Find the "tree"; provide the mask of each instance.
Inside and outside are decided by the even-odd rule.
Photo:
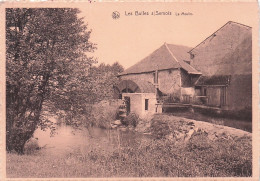
[[[107,99],[112,99],[114,94],[113,85],[115,85],[117,84],[119,80],[117,77],[118,74],[124,71],[124,69],[122,65],[121,65],[117,62],[116,62],[111,65],[102,63],[98,66],[92,66],[90,69],[90,80],[92,88],[92,94],[94,98],[92,103]]]
[[[13,9],[6,9],[6,110],[7,114],[6,119],[6,139],[7,151],[15,151],[22,154],[26,141],[31,137],[38,126],[45,126],[50,123],[42,116],[45,109],[57,113],[62,109],[68,116],[72,118],[78,113],[82,114],[87,111],[84,106],[86,101],[91,98],[87,95],[91,94],[91,87],[88,81],[88,72],[89,68],[95,61],[93,57],[88,57],[85,53],[94,51],[95,45],[89,41],[91,31],[88,30],[82,18],[78,18],[79,9],[63,8],[42,8],[34,9],[17,8]]]

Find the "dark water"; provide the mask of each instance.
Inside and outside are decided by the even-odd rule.
[[[92,150],[97,150],[107,152],[112,152],[119,147],[132,146],[137,146],[143,142],[150,140],[149,136],[143,134],[128,130],[124,131],[118,130],[120,129],[110,130],[92,127],[91,128],[75,129],[69,126],[61,126],[57,128],[56,133],[52,136],[50,136],[50,132],[48,129],[47,131],[37,130],[34,135],[34,138],[38,138],[39,147],[43,147],[44,154],[59,156],[66,154],[72,153],[76,151],[81,154],[85,154]]]

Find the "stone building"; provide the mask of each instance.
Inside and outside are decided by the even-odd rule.
[[[139,62],[126,70],[118,76],[121,81],[118,85],[114,86],[116,97],[125,99],[123,98],[127,97],[130,101],[130,111],[138,113],[142,117],[147,115],[151,113],[160,112],[160,107],[155,103],[159,103],[163,96],[165,100],[161,101],[177,102],[181,102],[183,94],[189,94],[194,95],[194,90],[192,86],[192,81],[199,77],[201,73],[189,65],[189,54],[187,53],[191,48],[183,46],[164,43],[161,47]]]
[[[202,73],[201,76],[194,86],[198,93],[198,95],[207,97],[207,105],[229,110],[237,110],[252,109],[252,36],[252,28],[248,26],[230,21],[223,26],[199,44],[194,48],[189,51],[191,60],[190,65]]]
[[[251,109],[252,99],[252,33],[251,27],[230,21],[223,26],[207,38],[194,48],[178,45],[174,45],[165,43],[160,47],[145,58],[126,70],[118,76],[121,81],[119,84],[114,86],[115,94],[117,98],[128,100],[128,111],[136,113],[142,117],[161,111],[160,105],[165,104],[181,104],[198,105],[208,107],[214,107],[227,110],[234,110]]]

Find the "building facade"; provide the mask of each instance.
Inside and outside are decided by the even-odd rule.
[[[228,22],[194,48],[178,45],[174,45],[165,43],[151,54],[119,75],[120,83],[114,86],[115,93],[115,97],[122,99],[128,98],[130,106],[130,112],[134,112],[141,116],[162,111],[160,105],[173,103],[178,104],[200,105],[208,107],[214,107],[225,110],[236,110],[251,109],[252,99],[252,33],[251,27],[233,22]]]
[[[192,66],[202,73],[202,75],[199,80],[194,86],[196,88],[201,90],[199,95],[208,97],[208,104],[211,106],[219,106],[229,110],[235,110],[252,109],[252,36],[252,29],[251,27],[230,21],[203,41],[189,52],[191,60],[191,66]]]

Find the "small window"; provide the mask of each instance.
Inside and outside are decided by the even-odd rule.
[[[190,53],[190,58],[192,59],[196,56],[194,54]]]
[[[207,89],[205,87],[204,89],[203,92],[204,90],[203,95],[206,96],[207,96]]]
[[[145,99],[145,110],[148,110],[148,107],[149,99]]]
[[[154,83],[157,84],[158,84],[158,71],[157,70],[153,73]]]

